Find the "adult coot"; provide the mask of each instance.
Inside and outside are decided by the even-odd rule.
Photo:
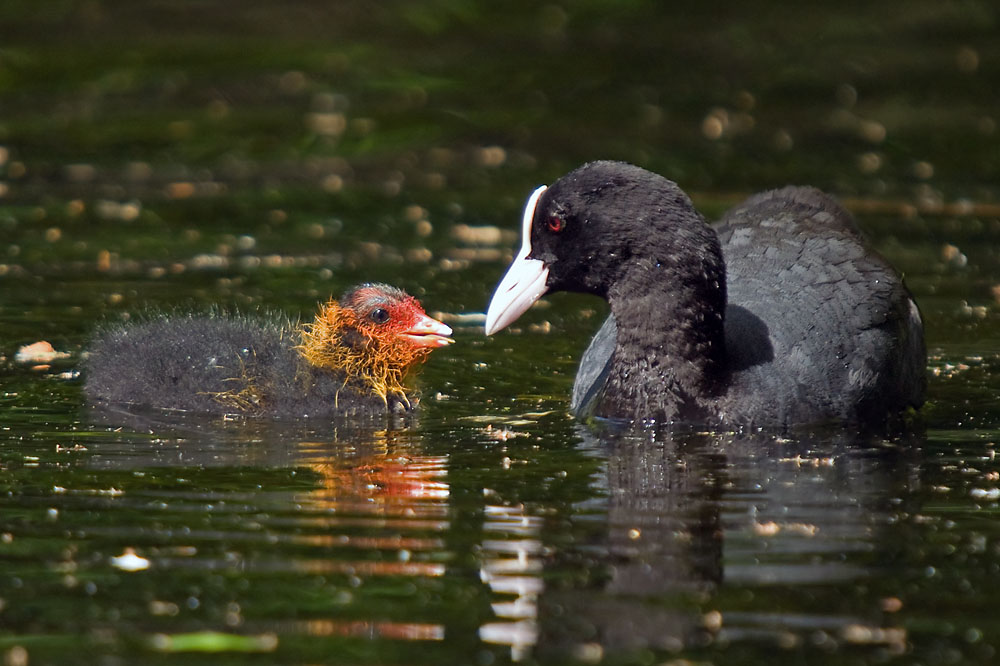
[[[920,313],[900,277],[883,258],[867,247],[848,213],[832,199],[813,188],[793,187],[758,194],[727,213],[717,225],[709,227],[677,184],[641,168],[618,162],[594,162],[580,167],[529,197],[524,215],[522,248],[495,292],[487,314],[486,333],[491,335],[511,323],[547,291],[570,291],[594,294],[608,301],[612,313],[584,354],[573,392],[572,409],[579,415],[725,426],[785,427],[829,421],[875,424],[924,401],[926,356]]]
[[[419,302],[401,290],[384,284],[364,284],[348,290],[339,302],[332,300],[321,306],[313,323],[299,326],[282,317],[205,315],[159,316],[137,324],[115,327],[103,332],[93,343],[86,364],[85,394],[94,402],[216,413],[237,413],[291,418],[340,415],[376,415],[409,410],[415,403],[404,382],[407,373],[433,349],[452,343],[450,327],[426,315]]]

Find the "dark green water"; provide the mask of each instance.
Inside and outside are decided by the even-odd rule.
[[[608,664],[990,664],[1000,645],[1000,465],[993,456],[1000,433],[1000,311],[1000,91],[998,12],[990,2],[830,3],[467,2],[153,2],[8,0],[0,8],[0,647],[4,664],[91,663]],[[435,353],[421,377],[425,405],[417,423],[385,430],[327,423],[283,424],[95,413],[83,404],[76,368],[94,327],[150,308],[265,307],[308,318],[317,302],[363,279],[406,287],[442,316],[481,312],[511,255],[523,199],[536,186],[596,157],[630,160],[677,180],[711,218],[751,191],[793,182],[817,185],[845,199],[876,247],[904,272],[927,320],[930,392],[920,429],[894,439],[861,439],[849,431],[797,437],[600,435],[575,424],[566,413],[576,358],[605,312],[600,302],[560,294],[525,316],[514,330],[486,339],[474,320],[453,320],[458,344]],[[17,348],[42,339],[69,355],[41,369],[14,360]]]

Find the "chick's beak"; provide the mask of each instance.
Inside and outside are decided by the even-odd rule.
[[[412,346],[435,348],[446,346],[454,342],[451,337],[452,329],[445,324],[424,314],[420,314],[412,325],[407,329],[401,332],[400,336],[407,340]]]

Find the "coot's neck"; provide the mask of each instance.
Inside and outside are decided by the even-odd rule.
[[[630,418],[653,418],[660,421],[703,421],[709,403],[722,389],[725,378],[724,312],[726,303],[724,263],[716,234],[699,219],[699,227],[693,246],[652,248],[644,258],[633,259],[610,287],[607,296],[617,323],[617,340],[603,401],[602,412]]]

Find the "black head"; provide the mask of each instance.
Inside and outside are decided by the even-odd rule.
[[[676,184],[656,174],[625,163],[603,161],[586,164],[561,178],[548,188],[539,188],[528,201],[523,222],[523,244],[520,252],[497,289],[487,315],[486,334],[491,334],[512,322],[543,294],[549,291],[574,291],[594,294],[607,299],[610,291],[628,272],[644,265],[695,265],[703,259],[696,256],[706,245],[718,247],[714,235]]]

